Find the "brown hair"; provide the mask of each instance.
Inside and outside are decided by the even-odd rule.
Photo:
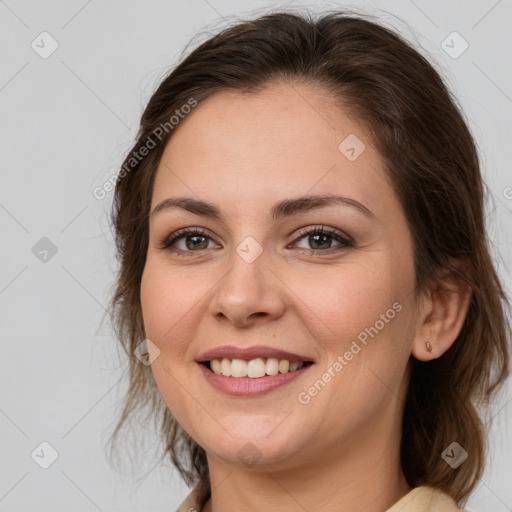
[[[459,503],[464,503],[483,471],[488,439],[478,408],[487,403],[509,375],[509,327],[507,322],[508,302],[490,256],[484,221],[484,192],[476,146],[459,107],[433,66],[401,37],[380,24],[351,13],[329,12],[315,19],[312,15],[278,12],[235,24],[200,44],[161,82],[142,115],[137,141],[127,157],[116,185],[112,216],[120,267],[111,305],[117,335],[129,359],[129,385],[121,417],[111,438],[115,441],[124,422],[138,410],[149,406],[150,415],[160,423],[160,434],[166,446],[162,457],[169,456],[189,486],[200,480],[202,503],[209,497],[209,477],[205,451],[176,422],[158,394],[150,367],[142,365],[132,354],[144,337],[139,291],[148,243],[148,220],[154,175],[166,143],[172,135],[171,116],[192,100],[199,103],[217,91],[230,89],[246,93],[255,92],[276,80],[320,85],[341,104],[350,108],[362,120],[385,163],[389,179],[402,206],[413,237],[417,294],[436,283],[436,272],[443,268],[463,278],[473,292],[463,328],[451,348],[439,358],[426,363],[411,358],[412,372],[404,410],[401,455],[403,470],[410,486],[431,485],[448,493]],[[442,451],[455,440],[469,453],[469,458],[454,471],[441,457]],[[132,159],[149,139],[157,143],[143,158]],[[155,135],[166,122],[168,128],[160,141]],[[459,261],[469,262],[464,272],[456,266]]]

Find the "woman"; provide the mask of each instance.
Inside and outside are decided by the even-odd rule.
[[[464,503],[483,471],[487,442],[477,406],[498,390],[508,374],[507,301],[489,254],[483,219],[483,187],[475,144],[461,113],[437,72],[420,54],[395,33],[367,19],[338,12],[314,18],[281,12],[237,24],[199,45],[163,80],[143,113],[138,139],[119,173],[112,213],[121,266],[112,302],[119,338],[130,357],[130,386],[123,414],[113,437],[134,410],[149,403],[160,424],[166,452],[193,490],[179,511],[271,510],[454,511]]]

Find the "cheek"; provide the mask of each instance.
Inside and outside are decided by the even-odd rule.
[[[194,314],[194,310],[205,291],[201,289],[195,281],[187,279],[180,278],[176,271],[163,264],[156,258],[148,255],[141,282],[140,290],[142,311],[146,337],[152,340],[159,348],[161,352],[174,353],[183,351],[186,347],[187,340],[183,338],[183,332],[186,332]]]
[[[313,399],[311,403],[336,424],[357,426],[374,420],[376,414],[395,400],[401,386],[410,351],[412,315],[413,307],[410,290],[413,282],[412,268],[405,262],[392,262],[376,258],[369,265],[348,265],[332,273],[329,279],[305,279],[296,295],[310,298],[304,301],[309,309],[315,312],[316,322],[314,316],[308,327],[323,349],[325,357],[319,372],[325,376],[328,391]],[[315,386],[313,381],[307,385]],[[390,394],[390,389],[397,391]]]
[[[197,288],[190,280],[177,278],[175,269],[170,269],[149,254],[141,281],[140,293],[145,335],[160,349],[160,354],[151,365],[151,370],[162,398],[173,415],[188,432],[195,432],[193,418],[199,416],[201,411],[194,409],[196,402],[190,399],[190,391],[185,391],[188,385],[190,366],[184,363],[189,359],[187,352],[192,334],[193,324],[197,325],[197,321],[194,317],[194,308],[205,291]]]
[[[412,316],[413,307],[411,289],[414,279],[413,269],[407,262],[392,258],[383,258],[382,254],[362,264],[361,260],[334,270],[331,275],[320,278],[320,274],[296,281],[297,296],[305,298],[304,319],[307,310],[314,311],[306,327],[317,341],[323,353],[322,364],[318,371],[322,375],[321,379],[328,383],[328,391],[313,399],[313,408],[318,408],[335,422],[357,425],[361,418],[370,421],[373,416],[396,397],[389,389],[399,390],[402,383],[410,352]],[[312,380],[306,386],[317,386]],[[309,388],[305,387],[303,391],[309,393]]]
[[[357,263],[347,264],[334,269],[330,273],[312,275],[305,279],[303,274],[296,277],[296,282],[291,286],[303,300],[306,308],[314,312],[323,333],[324,342],[326,350],[338,352],[343,349],[346,343],[356,338],[358,334],[378,322],[379,330],[388,332],[392,324],[396,324],[395,320],[397,305],[394,310],[392,305],[398,302],[403,306],[408,294],[410,276],[406,276],[407,270],[403,271],[397,266],[378,258],[373,258],[366,264]],[[381,315],[386,317],[381,321]]]

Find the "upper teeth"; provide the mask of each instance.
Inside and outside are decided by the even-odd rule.
[[[236,377],[241,377],[258,378],[267,375],[275,375],[279,373],[286,373],[294,371],[303,367],[304,363],[296,361],[291,363],[287,360],[279,360],[276,358],[259,358],[248,361],[240,359],[232,359],[223,358],[222,360],[216,359],[210,361],[210,365],[213,372],[220,375]]]

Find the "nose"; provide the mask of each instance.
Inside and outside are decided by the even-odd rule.
[[[234,252],[230,262],[230,268],[220,281],[215,289],[210,305],[210,314],[219,321],[229,322],[234,326],[240,328],[248,327],[254,324],[278,319],[285,312],[286,304],[284,286],[282,282],[275,274],[263,253],[255,260],[249,263],[238,254]]]

